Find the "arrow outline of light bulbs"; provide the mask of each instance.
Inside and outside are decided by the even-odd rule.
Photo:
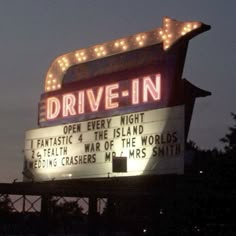
[[[153,45],[163,43],[163,51],[168,51],[172,48],[181,40],[187,41],[199,34],[210,29],[210,26],[197,21],[191,22],[182,22],[172,19],[168,17],[163,17],[163,26],[147,32],[140,33],[126,37],[103,43],[86,48],[81,49],[64,54],[56,58],[52,63],[47,72],[45,79],[44,88],[45,92],[49,92],[61,89],[64,75],[68,69],[72,66],[79,64],[84,63],[91,61],[126,52]]]

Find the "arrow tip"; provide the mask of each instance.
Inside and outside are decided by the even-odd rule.
[[[189,40],[193,37],[201,33],[210,29],[210,26],[197,21],[191,22],[182,22],[172,19],[168,17],[164,17],[163,20],[163,27],[160,29],[159,34],[161,37],[163,41],[163,49],[166,50],[170,49],[175,43],[181,39],[184,39]]]

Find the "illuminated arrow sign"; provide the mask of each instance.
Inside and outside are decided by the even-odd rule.
[[[38,122],[40,129],[28,131],[26,135],[24,175],[27,180],[32,179],[41,181],[53,179],[88,178],[94,178],[112,176],[120,177],[126,176],[169,174],[182,174],[184,169],[184,145],[186,141],[194,103],[196,97],[210,94],[195,87],[182,78],[182,74],[189,40],[196,35],[211,28],[199,22],[179,22],[168,18],[164,18],[162,27],[148,32],[141,33],[65,54],[55,59],[48,71],[45,81],[45,92],[40,96]],[[127,159],[127,173],[116,173],[112,161],[114,157],[120,157],[122,152]]]
[[[86,48],[74,51],[60,56],[54,60],[49,69],[46,75],[44,88],[45,92],[48,92],[58,90],[62,88],[62,83],[63,77],[67,70],[72,66],[91,61],[122,53],[157,44],[163,43],[163,50],[166,51],[172,48],[178,41],[183,40],[187,41],[198,34],[210,29],[210,27],[200,22],[180,22],[166,17],[163,20],[163,26],[155,29],[148,32],[139,33],[131,36],[122,38]]]

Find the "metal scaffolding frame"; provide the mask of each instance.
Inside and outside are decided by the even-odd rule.
[[[105,209],[107,210],[105,228],[105,235],[113,235],[114,227],[113,217],[115,200],[120,199],[131,199],[135,197],[143,198],[148,197],[154,197],[161,194],[158,190],[164,186],[173,192],[174,191],[173,186],[175,186],[175,176],[168,176],[168,185],[166,185],[166,177],[160,177],[156,178],[150,177],[138,177],[116,178],[112,178],[93,180],[79,180],[61,181],[39,182],[16,182],[7,184],[2,182],[0,185],[0,198],[9,197],[10,201],[10,206],[14,212],[22,215],[26,215],[32,213],[36,213],[40,222],[38,235],[47,235],[49,231],[50,202],[53,198],[55,202],[69,202],[71,199],[80,205],[83,205],[84,211],[83,213],[87,216],[86,223],[87,227],[86,231],[87,235],[92,236],[99,235],[99,218]]]

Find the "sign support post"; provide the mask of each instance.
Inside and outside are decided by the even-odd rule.
[[[99,236],[99,229],[98,231],[99,224],[98,220],[97,203],[97,197],[95,196],[90,196],[89,199],[89,203],[88,220],[88,236]]]
[[[41,226],[39,230],[39,235],[42,236],[44,235],[45,236],[49,235],[49,224],[48,219],[49,221],[50,207],[50,197],[46,194],[41,196],[41,205],[40,220]]]

